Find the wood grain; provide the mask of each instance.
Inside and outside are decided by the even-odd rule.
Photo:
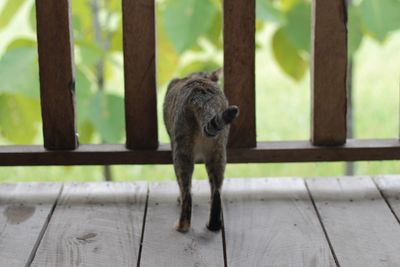
[[[51,215],[54,204],[61,189],[61,184],[49,183],[19,183],[15,184],[4,184],[0,185],[0,266],[14,267],[26,266],[31,260],[43,234],[46,229],[48,221]]]
[[[123,22],[123,39],[124,61],[125,89],[126,144],[128,148],[137,149],[149,149],[158,147],[157,123],[156,84],[155,23],[155,18],[154,14],[155,10],[154,0],[122,0]]]
[[[63,192],[59,203],[56,208],[31,266],[49,267],[60,266],[137,266],[138,255],[144,212],[147,187],[144,183],[82,183],[66,185]]]
[[[384,175],[380,176],[374,177],[374,179],[379,189],[382,193],[384,197],[397,217],[398,221],[400,218],[400,176],[398,175]]]
[[[348,140],[347,144],[343,146],[333,147],[317,147],[313,146],[307,141],[262,142],[258,144],[256,148],[233,148],[229,149],[227,158],[229,163],[252,163],[307,162],[342,161],[389,160],[400,160],[400,145],[397,139],[372,140]],[[93,165],[116,164],[172,164],[172,159],[170,145],[162,144],[157,150],[129,150],[123,145],[82,145],[77,149],[73,151],[47,151],[41,146],[0,146],[0,166],[21,166],[44,165]]]
[[[78,143],[76,135],[75,108],[75,82],[73,52],[73,42],[71,22],[70,19],[71,15],[70,0],[36,0],[37,35],[39,60],[40,88],[42,117],[43,123],[44,146],[48,149],[52,150],[67,149],[73,149],[77,147]]]
[[[230,0],[228,1],[223,1],[223,11],[224,59],[224,90],[230,104],[239,106],[240,110],[240,114],[231,125],[230,134],[228,145],[231,147],[256,147],[256,141],[255,104],[255,0]]]
[[[312,33],[311,52],[312,56],[311,67],[312,107],[312,141],[314,145],[341,145],[345,143],[346,139],[346,94],[347,60],[347,16],[344,1],[340,0],[331,1],[317,0],[312,0]]]
[[[341,267],[356,267],[399,266],[400,260],[400,255],[398,252],[400,249],[400,228],[398,223],[377,189],[372,180],[368,177],[348,177],[346,178],[320,178],[307,180],[307,183],[335,253]]]
[[[153,184],[150,188],[149,200],[146,219],[141,261],[141,266],[203,266],[224,266],[223,257],[223,248],[221,232],[215,233],[206,229],[206,223],[208,219],[209,205],[208,203],[210,191],[207,181],[194,181],[192,188],[193,197],[192,222],[192,227],[190,231],[184,234],[177,232],[174,228],[174,224],[179,216],[180,208],[177,200],[179,193],[177,182],[172,182]]]
[[[224,218],[228,266],[322,266],[336,266],[317,216],[308,195],[307,190],[302,179],[289,178],[265,179],[252,179],[233,179],[225,181],[223,192],[224,204],[223,214]]]

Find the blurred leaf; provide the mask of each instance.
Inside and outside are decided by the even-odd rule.
[[[276,1],[279,3],[280,7],[281,10],[286,11],[290,10],[291,9],[301,1],[302,0],[278,0],[280,1]]]
[[[121,1],[117,0],[109,0],[106,3],[108,4],[107,7],[108,10],[115,12],[121,12],[122,8]]]
[[[36,26],[37,28],[36,21],[36,7],[34,2],[32,2],[32,4],[30,8],[29,15],[29,24],[31,28],[35,33],[36,31]]]
[[[109,94],[105,94],[101,92],[97,92],[91,99],[88,112],[90,121],[91,121],[103,140],[108,143],[115,143],[120,141],[123,135],[124,125],[124,101],[122,97],[115,95]]]
[[[0,29],[2,29],[8,25],[15,16],[25,1],[23,0],[8,0],[4,7],[3,8],[0,14],[0,19],[1,17],[0,24]]]
[[[159,20],[157,20],[157,63],[157,84],[162,86],[171,80],[176,71],[178,67],[179,61],[179,57],[176,51],[171,43],[167,37],[165,31],[165,25]],[[161,12],[159,7],[157,10],[157,17],[160,17]]]
[[[352,5],[348,7],[348,21],[347,25],[348,31],[348,55],[349,57],[353,56],[353,55],[359,47],[361,43],[363,37],[361,21],[360,13],[358,8]]]
[[[82,28],[79,17],[74,15],[72,17],[72,26],[74,34],[74,40],[76,43],[76,40],[84,40],[85,38],[82,32]]]
[[[166,33],[174,45],[178,53],[181,53],[195,44],[198,37],[207,32],[211,25],[218,10],[210,0],[184,0],[186,1],[178,0],[168,0],[166,4],[166,8],[163,15],[164,15],[163,23],[165,24]]]
[[[209,71],[213,71],[221,67],[221,66],[214,62],[206,61],[208,62],[200,61],[194,61],[187,65],[183,68],[180,71],[181,77],[184,77],[194,72]]]
[[[94,127],[90,120],[90,116],[93,114],[90,114],[89,109],[91,102],[91,82],[89,78],[85,74],[79,65],[78,65],[76,69],[76,83],[77,113],[79,140],[80,143],[90,143],[91,140],[95,131]]]
[[[122,74],[123,70],[123,65],[119,64],[115,64],[114,61],[111,56],[108,56],[104,62],[104,78],[105,82],[112,80],[116,71],[120,71]]]
[[[287,12],[286,16],[287,20],[287,24],[283,28],[284,33],[287,38],[299,49],[309,52],[310,50],[311,26],[311,7],[309,3],[302,2],[297,5]]]
[[[32,143],[37,133],[37,125],[40,120],[40,106],[38,100],[32,100],[21,96],[6,94],[0,94],[0,134],[13,143],[22,144],[27,144]]]
[[[15,39],[7,46],[6,50],[11,50],[16,48],[25,47],[31,47],[35,49],[36,51],[37,44],[36,40],[31,39],[27,38],[18,38],[20,39]]]
[[[223,44],[222,31],[222,10],[218,9],[218,11],[213,20],[211,24],[213,26],[209,28],[209,29],[205,36],[209,41],[214,44],[215,47],[222,48]]]
[[[0,93],[5,92],[22,94],[29,97],[38,98],[39,94],[39,80],[38,71],[37,52],[35,48],[26,46],[28,47],[17,47],[6,51],[3,55],[0,61]],[[15,78],[17,74],[19,78]]]
[[[89,119],[91,114],[89,112],[90,103],[91,103],[92,92],[91,88],[92,88],[91,80],[89,79],[83,70],[81,65],[78,65],[76,69],[76,78],[75,76],[76,82],[76,98],[77,106],[76,104],[77,111],[78,127],[84,121],[90,120]]]
[[[75,42],[79,47],[81,64],[86,64],[84,65],[89,66],[94,69],[96,65],[101,59],[105,54],[100,47],[93,43],[85,41],[79,40]]]
[[[90,80],[83,71],[79,65],[78,65],[75,70],[75,78],[76,82],[75,89],[78,100],[78,102],[81,98],[82,100],[87,99],[91,96],[91,82]]]
[[[256,0],[256,18],[267,22],[279,23],[283,23],[284,21],[284,16],[282,12],[276,8],[275,8],[271,2],[271,0]]]
[[[74,34],[75,38],[80,39],[91,41],[94,34],[93,31],[92,16],[90,6],[90,1],[88,0],[72,0],[73,23],[74,26]],[[79,28],[75,28],[77,26],[81,27]]]
[[[119,26],[118,30],[114,32],[111,36],[111,41],[110,50],[113,51],[118,51],[122,52],[123,50],[123,35],[122,28],[123,27]]]
[[[368,32],[375,38],[380,41],[383,41],[389,32],[393,31],[400,28],[400,0],[363,0],[360,5],[362,20]]]
[[[79,122],[78,123],[79,140],[80,144],[86,144],[91,143],[91,141],[95,131],[95,129],[91,122],[87,120],[83,120]]]
[[[294,46],[286,36],[281,27],[280,29],[275,32],[273,36],[272,43],[273,52],[274,56],[282,70],[287,74],[294,79],[298,81],[303,77],[306,71],[308,65],[306,60],[300,55],[300,51]]]

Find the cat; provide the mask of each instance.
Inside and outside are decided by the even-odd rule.
[[[221,189],[223,181],[226,162],[226,148],[229,131],[229,125],[239,113],[239,107],[232,105],[228,107],[228,102],[223,92],[218,85],[218,81],[224,71],[220,69],[212,72],[196,72],[180,79],[174,79],[169,83],[163,106],[163,113],[165,125],[171,141],[174,168],[180,190],[181,213],[175,227],[178,232],[186,232],[190,229],[192,200],[191,195],[191,181],[195,162],[205,162],[211,190],[211,203],[209,220],[207,224],[208,229],[212,231],[219,231],[222,225],[221,214]]]

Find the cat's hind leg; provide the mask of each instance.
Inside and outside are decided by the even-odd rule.
[[[221,193],[221,189],[223,181],[226,161],[225,156],[221,153],[215,153],[212,158],[206,161],[206,167],[208,175],[211,188],[211,203],[209,221],[207,225],[207,228],[212,231],[217,231],[221,229],[222,225],[222,214]]]
[[[192,175],[194,167],[194,163],[192,155],[188,153],[183,153],[178,150],[174,156],[174,166],[180,190],[181,210],[180,217],[175,226],[176,230],[180,232],[187,232],[190,228],[191,222],[192,204],[191,189],[191,185]]]

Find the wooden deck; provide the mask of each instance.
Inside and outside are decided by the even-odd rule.
[[[21,266],[103,266],[107,267],[146,266],[251,266],[311,266],[322,267],[326,266],[357,267],[400,266],[400,176],[369,177],[309,178],[226,179],[223,190],[224,206],[224,230],[218,233],[209,232],[205,227],[208,214],[209,187],[206,181],[195,181],[193,185],[193,221],[191,231],[186,234],[177,233],[172,227],[180,211],[177,200],[178,190],[175,182],[149,184],[145,183],[82,183],[76,184],[34,183],[0,184],[0,267]]]

